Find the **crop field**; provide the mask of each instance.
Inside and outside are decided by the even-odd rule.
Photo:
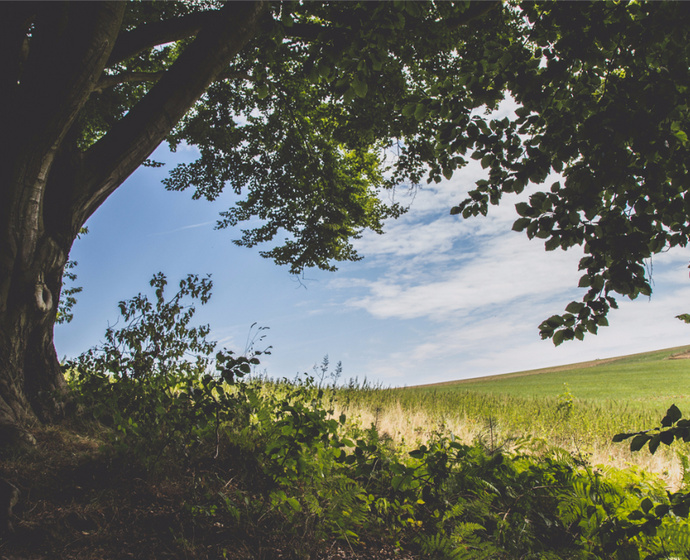
[[[341,410],[364,424],[373,424],[393,439],[413,445],[435,431],[448,431],[464,441],[480,439],[495,446],[547,444],[582,454],[595,464],[623,467],[632,464],[662,475],[671,487],[677,486],[683,476],[677,453],[688,453],[690,447],[676,444],[670,447],[663,446],[653,456],[646,450],[631,454],[626,443],[612,443],[613,436],[621,432],[636,431],[657,426],[670,405],[674,404],[690,416],[690,360],[680,358],[690,350],[688,346],[553,368],[499,375],[490,377],[395,389],[353,384],[338,391],[336,399]]]
[[[469,390],[493,394],[501,394],[522,397],[550,397],[562,393],[565,382],[575,397],[588,400],[634,402],[646,409],[656,411],[664,409],[669,401],[677,401],[678,406],[689,398],[688,383],[690,379],[690,361],[680,358],[690,353],[690,346],[675,348],[552,368],[409,388],[418,391],[446,391]]]

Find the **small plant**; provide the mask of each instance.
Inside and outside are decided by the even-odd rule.
[[[448,431],[450,415],[439,392],[401,403],[401,392],[353,382],[338,388],[341,364],[325,383],[331,367],[327,356],[309,377],[276,381],[265,377],[246,380],[263,353],[253,348],[259,332],[248,343],[245,356],[238,356],[208,340],[209,326],[193,327],[194,301],[209,302],[212,286],[209,278],[186,277],[172,297],[166,297],[166,277],[160,273],[151,279],[155,300],[141,294],[119,305],[125,325],[106,330],[105,342],[69,365],[74,388],[86,410],[111,428],[112,441],[123,456],[146,466],[181,465],[190,489],[184,508],[188,521],[210,535],[220,526],[246,540],[241,543],[253,558],[275,557],[275,550],[289,550],[292,558],[319,557],[328,543],[336,541],[352,549],[371,541],[431,559],[602,558],[617,560],[680,557],[687,554],[690,532],[685,509],[686,494],[668,495],[660,481],[639,471],[596,470],[562,450],[553,450],[527,437],[518,439],[503,426],[513,421],[498,409],[517,405],[544,414],[545,422],[554,422],[554,407],[469,393],[445,402],[464,407],[463,414],[497,409],[497,416],[489,415],[488,435],[479,434],[472,444],[462,443]],[[380,433],[379,416],[393,403],[407,409],[424,406],[437,412],[432,428],[420,433],[413,449]],[[659,430],[629,434],[636,448],[649,444],[652,451],[661,443],[688,436],[690,424],[672,407]],[[335,405],[365,398],[377,415],[368,428],[335,413]],[[567,384],[558,399],[557,413],[568,416],[575,405]],[[191,555],[194,544],[183,532],[174,545]]]
[[[562,393],[557,396],[557,402],[556,407],[558,412],[567,418],[569,417],[573,409],[574,401],[574,397],[569,388],[568,383],[563,383],[564,389]]]
[[[78,265],[78,261],[68,260],[65,265],[63,275],[63,286],[61,292],[56,315],[56,324],[63,324],[70,323],[73,319],[73,309],[77,302],[76,295],[83,291],[82,286],[67,285],[68,281],[71,285],[76,280],[77,276],[73,270]],[[79,238],[89,232],[87,227],[82,227],[77,237]]]

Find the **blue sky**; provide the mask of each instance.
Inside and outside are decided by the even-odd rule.
[[[264,344],[273,346],[272,356],[265,356],[259,369],[276,378],[309,371],[327,354],[332,364],[342,360],[344,378],[357,377],[390,386],[413,385],[510,372],[690,344],[690,328],[673,317],[690,310],[689,250],[678,250],[656,256],[653,261],[654,295],[631,302],[620,300],[621,309],[610,314],[610,326],[580,342],[568,342],[557,348],[539,338],[538,324],[582,295],[577,287],[579,251],[545,253],[542,242],[511,231],[517,197],[490,211],[489,217],[464,220],[449,215],[449,210],[484,172],[471,164],[448,181],[423,187],[413,193],[399,188],[395,198],[412,206],[402,218],[388,222],[385,235],[367,234],[355,244],[365,260],[340,265],[338,272],[308,271],[299,280],[271,261],[261,258],[257,250],[235,247],[230,240],[239,237],[239,230],[213,230],[219,211],[230,207],[230,195],[213,202],[191,200],[190,193],[167,192],[160,183],[174,163],[195,158],[191,148],[171,154],[163,146],[152,157],[167,164],[163,169],[141,168],[89,219],[89,234],[76,242],[70,257],[78,262],[76,285],[82,286],[72,323],[56,327],[57,355],[73,357],[99,343],[107,326],[118,321],[117,302],[147,291],[149,278],[156,272],[165,272],[172,286],[188,273],[211,274],[214,282],[213,298],[205,307],[198,306],[198,322],[211,324],[213,339],[232,350],[243,351],[253,323],[267,328]]]

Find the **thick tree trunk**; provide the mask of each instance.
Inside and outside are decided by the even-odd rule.
[[[36,258],[28,269],[17,271],[10,286],[6,308],[0,318],[0,440],[11,443],[29,439],[27,430],[36,423],[54,420],[61,416],[66,386],[53,343],[53,329],[61,284],[62,271],[66,258],[65,252],[46,239],[41,244],[45,247],[40,258]]]
[[[60,414],[60,398],[66,389],[53,344],[53,330],[64,268],[71,245],[79,228],[71,219],[72,213],[56,200],[69,202],[71,184],[52,173],[56,158],[67,152],[64,142],[103,70],[120,28],[124,7],[115,3],[87,3],[80,7],[72,3],[55,2],[51,3],[7,3],[0,14],[3,23],[16,32],[8,35],[2,55],[9,61],[20,60],[18,64],[4,64],[10,74],[0,85],[0,96],[4,101],[0,110],[0,138],[4,162],[0,169],[0,445],[29,430],[35,422],[51,420]]]
[[[0,100],[0,144],[4,165],[0,166],[0,446],[23,434],[26,439],[32,425],[59,418],[66,386],[53,344],[53,330],[64,268],[72,244],[83,223],[124,181],[147,158],[254,35],[267,3],[228,3],[220,9],[174,22],[145,26],[137,30],[119,33],[126,2],[28,2],[0,4]],[[100,140],[83,152],[79,147],[79,112],[96,89],[117,42],[116,59],[173,37],[197,36],[162,78]]]

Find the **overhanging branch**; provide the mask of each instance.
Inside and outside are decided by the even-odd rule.
[[[211,11],[199,12],[162,21],[143,24],[135,29],[120,33],[107,63],[107,67],[122,61],[146,49],[197,35],[203,27],[219,17],[219,11]]]
[[[84,160],[84,189],[79,197],[74,201],[73,212],[75,223],[81,225],[102,203],[156,148],[205,91],[211,83],[220,77],[230,62],[256,33],[260,19],[268,6],[267,2],[227,3],[200,32],[196,38],[139,103],[135,106],[102,138],[86,152]]]
[[[119,74],[102,76],[94,88],[93,92],[99,92],[123,83],[144,82],[157,81],[165,74],[164,70],[159,72],[124,72]]]

